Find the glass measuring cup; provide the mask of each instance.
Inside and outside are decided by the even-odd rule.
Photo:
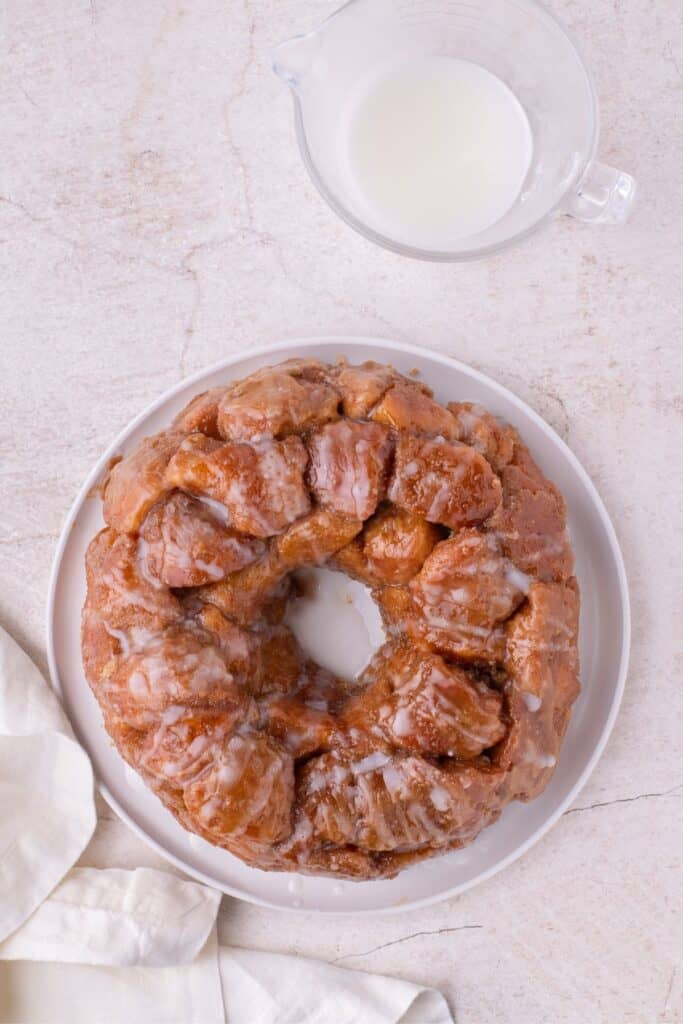
[[[591,78],[573,42],[552,15],[533,0],[351,0],[313,31],[280,44],[273,52],[273,69],[290,87],[294,96],[296,131],[303,159],[315,184],[333,209],[353,228],[376,243],[401,254],[429,260],[460,261],[489,255],[518,242],[561,213],[592,223],[618,223],[625,220],[632,205],[636,187],[633,177],[595,160],[599,129],[597,101]],[[371,227],[346,176],[341,151],[341,126],[346,103],[359,79],[387,63],[418,56],[449,56],[481,65],[502,80],[515,94],[525,110],[533,136],[533,157],[522,189],[506,215],[485,230],[461,240],[455,249],[440,251],[412,247]]]

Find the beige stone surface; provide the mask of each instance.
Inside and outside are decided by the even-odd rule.
[[[390,973],[443,988],[459,1024],[672,1024],[683,1020],[682,933],[681,602],[682,278],[681,269],[683,41],[681,6],[674,0],[552,0],[552,9],[574,29],[593,68],[602,106],[602,158],[635,174],[641,191],[632,221],[624,228],[591,228],[564,218],[517,250],[482,263],[454,266],[419,264],[376,249],[337,220],[310,185],[295,149],[289,96],[270,70],[269,48],[332,10],[323,0],[62,0],[6,0],[0,13],[0,489],[0,620],[44,667],[44,608],[49,569],[61,522],[88,468],[117,431],[162,389],[223,355],[279,338],[324,333],[370,334],[417,342],[459,357],[508,385],[549,420],[583,461],[605,499],[623,546],[632,590],[634,629],[631,669],[623,708],[604,757],[579,799],[541,844],[504,873],[456,899],[402,916],[327,920],[271,912],[225,899],[220,921],[223,941],[317,957],[362,969]],[[159,860],[106,811],[86,860],[130,866]]]

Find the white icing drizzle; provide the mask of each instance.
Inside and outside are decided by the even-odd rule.
[[[310,502],[302,480],[303,465],[283,442],[261,441],[249,445],[257,456],[256,465],[249,473],[244,469],[226,480],[226,502],[236,519],[241,511],[264,537],[281,532],[283,522],[289,524],[309,510]],[[255,480],[259,481],[259,486],[255,487]]]
[[[101,577],[102,583],[126,606],[133,605],[153,615],[159,614],[159,604],[156,592],[164,589],[157,579],[149,578],[143,573],[142,560],[138,558],[136,567],[142,578],[140,586],[131,586],[131,581],[123,575],[122,567],[118,566],[108,571],[103,571]],[[153,593],[145,592],[146,588],[152,589]]]
[[[366,518],[374,509],[378,496],[373,494],[383,466],[385,449],[384,441],[376,425],[351,423],[342,419],[324,428],[314,437],[311,448],[311,473],[315,490],[323,501],[327,501],[340,512],[361,519]]]
[[[208,646],[184,647],[185,637],[178,638],[177,642],[170,643],[162,635],[151,642],[137,657],[137,663],[128,676],[128,689],[137,700],[158,699],[164,694],[174,700],[186,699],[191,695],[201,695],[224,686],[233,680],[217,649]]]
[[[163,710],[160,717],[162,722],[165,726],[171,726],[178,722],[186,712],[186,709],[184,705],[172,705]]]
[[[359,775],[374,771],[378,768],[382,767],[388,763],[390,759],[387,755],[378,751],[370,754],[360,760],[350,764],[350,769],[354,774]]]
[[[443,786],[433,786],[430,791],[429,795],[431,803],[433,804],[437,811],[445,812],[451,806],[452,800],[451,794]]]
[[[230,526],[230,514],[228,509],[224,504],[212,498],[201,495],[196,495],[195,499],[203,504],[210,511],[212,515],[222,526]]]
[[[198,557],[191,560],[194,566],[209,577],[214,580],[221,580],[225,574],[222,568],[216,562],[208,563]]]
[[[524,594],[528,594],[531,586],[531,578],[525,573],[520,570],[512,563],[508,561],[505,566],[505,577],[510,584]]]
[[[131,649],[131,645],[127,631],[116,629],[108,625],[103,619],[102,623],[107,633],[113,638],[117,640],[121,648],[121,652],[125,658],[130,653]]]
[[[540,768],[544,769],[553,768],[556,764],[556,759],[553,755],[549,754],[540,753],[536,751],[529,754],[524,758],[524,763]]]
[[[414,726],[409,705],[407,706],[399,706],[395,711],[392,723],[392,731],[398,738],[410,736],[414,731]]]
[[[521,695],[525,703],[528,710],[533,713],[539,710],[542,704],[541,698],[532,693],[524,691]]]

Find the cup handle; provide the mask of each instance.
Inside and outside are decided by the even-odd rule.
[[[594,224],[618,224],[626,221],[630,213],[636,193],[637,187],[635,179],[627,173],[615,169],[607,165],[595,162],[588,170],[579,184],[577,191],[569,200],[565,208],[566,213],[577,219]]]

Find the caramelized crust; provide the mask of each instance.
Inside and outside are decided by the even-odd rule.
[[[211,635],[212,640],[219,648],[229,670],[240,682],[244,689],[256,696],[273,693],[287,693],[295,689],[299,681],[301,666],[301,653],[293,635],[287,627],[278,624],[272,625],[261,622],[255,631],[242,628],[224,616],[218,608],[210,604],[204,604],[196,615],[195,621]]]
[[[281,562],[289,568],[298,568],[309,565],[321,565],[342,548],[364,528],[362,520],[346,517],[325,508],[316,508],[314,511],[293,523],[276,541],[275,548]]]
[[[255,845],[276,843],[285,839],[291,833],[291,813],[294,785],[293,759],[276,741],[256,733],[234,736],[224,744],[208,769],[198,776],[184,788],[184,802],[191,819],[220,842],[237,851]]]
[[[171,432],[145,438],[136,449],[113,467],[104,488],[103,514],[106,523],[120,533],[130,533],[138,530],[149,510],[170,488],[166,476],[166,467],[183,440],[182,433]]]
[[[259,868],[364,879],[389,877],[418,860],[468,844],[513,800],[535,799],[549,783],[578,692],[578,593],[562,495],[538,468],[515,431],[468,401],[439,405],[428,388],[379,363],[329,366],[314,360],[291,360],[194,397],[165,432],[144,440],[112,470],[104,492],[106,527],[91,541],[86,558],[87,595],[82,618],[83,665],[117,750],[185,828]],[[308,658],[283,620],[296,569],[322,564],[367,583],[382,614],[387,640],[357,680],[337,678]]]
[[[200,435],[190,435],[168,465],[166,477],[169,484],[194,494],[203,495],[225,506],[229,523],[236,529],[249,535],[265,538],[279,533],[310,508],[310,501],[304,482],[304,473],[308,460],[304,446],[298,437],[289,437],[282,441],[264,440],[252,443],[242,442],[219,445]]]
[[[379,736],[393,747],[436,756],[443,755],[465,759],[474,758],[503,738],[505,729],[502,719],[502,699],[499,693],[475,681],[462,668],[447,664],[440,656],[419,650],[410,645],[389,643],[377,654],[365,676],[366,688],[360,695],[352,699],[343,712],[343,720],[346,725],[370,736]]]
[[[88,611],[99,613],[112,631],[131,629],[157,632],[180,618],[183,607],[167,586],[147,576],[138,551],[138,541],[132,536],[118,533],[106,527],[91,541],[86,554],[86,576],[88,587]]]
[[[221,400],[226,393],[228,389],[224,387],[216,387],[194,397],[173,421],[172,428],[184,434],[195,433],[201,433],[212,438],[220,437],[218,430],[218,408]]]
[[[410,583],[411,611],[415,621],[407,630],[424,640],[431,648],[446,655],[474,661],[503,660],[505,637],[500,625],[522,602],[531,581],[503,556],[500,543],[495,534],[468,529],[437,545],[426,560],[420,572]]]
[[[260,695],[289,693],[298,685],[302,664],[302,655],[294,636],[288,628],[280,624],[272,626],[262,626],[255,634],[259,659],[258,671],[251,677],[248,685],[253,693]]]
[[[575,579],[565,583],[534,583],[530,590],[527,604],[508,625],[505,696],[511,727],[496,753],[495,763],[507,770],[503,791],[507,799],[515,798],[529,801],[542,792],[551,779],[570,717],[572,706],[579,694],[577,637],[578,631],[579,593]]]
[[[385,494],[389,460],[392,448],[388,428],[372,423],[359,423],[344,419],[322,428],[310,437],[308,443],[309,457],[308,482],[315,499],[322,505],[350,518],[364,520],[372,514]]]
[[[157,777],[171,786],[184,786],[211,764],[226,741],[240,725],[244,715],[244,708],[236,705],[234,711],[197,709],[183,705],[171,705],[160,717],[159,723],[145,734],[145,738],[138,751],[136,767]]]
[[[441,524],[452,529],[483,523],[499,505],[501,493],[500,482],[483,456],[471,448],[457,443],[402,434],[399,439],[396,450],[394,470],[388,493],[389,499],[401,508],[425,518],[428,522]]]
[[[478,777],[477,769],[473,767],[447,771],[418,756],[377,751],[363,756],[356,751],[338,749],[313,759],[306,764],[301,777],[301,815],[310,821],[313,841],[342,847],[350,845],[373,852],[384,852],[437,849],[458,840],[472,839],[487,821],[481,805],[486,797],[487,776]]]
[[[250,440],[285,436],[337,418],[340,399],[339,393],[326,384],[303,379],[298,380],[288,373],[275,371],[246,381],[224,394],[218,406],[217,424],[220,435],[227,440]]]
[[[252,632],[243,628],[228,618],[214,604],[198,602],[198,608],[191,608],[195,601],[191,597],[187,605],[194,611],[192,620],[211,636],[212,643],[219,647],[232,674],[243,680],[249,679],[259,671],[259,658],[257,642]]]
[[[480,452],[497,472],[511,461],[514,447],[514,431],[500,424],[498,420],[481,406],[467,402],[460,403],[448,403],[448,409],[457,422],[457,439]]]
[[[206,637],[187,627],[173,626],[152,638],[139,650],[134,650],[120,660],[116,670],[100,689],[109,707],[121,720],[134,727],[141,727],[156,719],[161,711],[178,704],[194,707],[225,708],[234,711],[244,704],[244,696],[227,667],[225,659],[217,648],[208,643]]]
[[[266,729],[270,735],[276,737],[295,758],[302,758],[329,749],[339,733],[337,719],[327,711],[311,706],[302,695],[298,694],[294,696],[277,698],[268,704],[266,710]]]
[[[336,374],[336,385],[341,394],[343,415],[356,419],[367,417],[391,385],[401,379],[399,374],[391,367],[369,361],[359,366],[343,365]]]
[[[201,601],[215,605],[226,617],[243,626],[248,626],[264,615],[270,618],[278,618],[278,599],[286,596],[290,585],[286,577],[287,570],[274,549],[270,548],[261,560],[231,574],[218,583],[209,584],[199,589],[198,594]]]
[[[400,431],[408,431],[412,433],[455,440],[459,439],[459,431],[456,419],[449,411],[424,392],[413,386],[401,383],[393,386],[386,392],[372,413],[372,419]]]
[[[504,551],[521,570],[541,580],[567,580],[572,576],[574,562],[566,526],[566,510],[564,500],[558,489],[546,478],[532,461],[527,449],[516,439],[512,463],[502,468],[500,475],[502,486],[502,502],[490,524],[501,540]]]
[[[141,544],[141,558],[144,574],[174,588],[193,587],[219,580],[259,558],[265,551],[264,543],[227,527],[209,506],[179,491],[164,499],[150,510],[140,530]]]
[[[334,567],[369,585],[407,583],[418,573],[427,557],[442,536],[440,529],[422,518],[404,510],[391,505],[383,507],[367,522],[361,534],[335,554]]]

